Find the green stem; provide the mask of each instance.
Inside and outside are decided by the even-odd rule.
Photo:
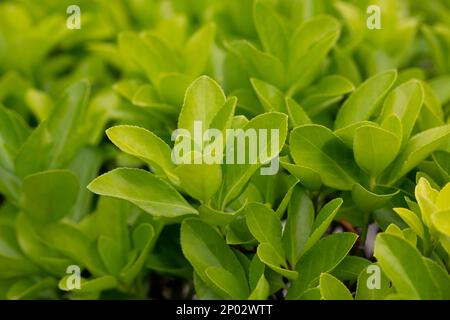
[[[376,178],[375,176],[371,176],[370,178],[369,185],[370,191],[372,191],[373,192],[376,186],[377,182],[376,183]]]
[[[364,247],[366,240],[368,231],[368,227],[371,215],[371,212],[364,212],[363,223],[360,238],[360,243],[361,247]]]

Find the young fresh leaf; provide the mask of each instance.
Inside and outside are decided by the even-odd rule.
[[[199,277],[214,291],[222,296],[237,299],[244,299],[248,297],[249,293],[246,276],[240,263],[233,252],[225,243],[223,239],[215,229],[201,221],[193,219],[189,219],[182,222],[181,233],[181,244],[184,256],[189,260]],[[218,268],[228,271],[224,277],[217,273]],[[234,279],[230,284],[230,278]]]
[[[401,142],[397,136],[388,131],[378,127],[372,126],[362,126],[355,130],[354,145],[354,152],[355,160],[359,167],[368,172],[371,176],[376,177],[395,159],[400,149]]]
[[[381,268],[392,282],[396,290],[399,294],[403,294],[414,299],[433,299],[440,298],[439,291],[434,283],[424,262],[418,250],[410,245],[407,241],[402,239],[397,236],[388,234],[379,234],[375,241],[375,255]]]
[[[203,133],[209,128],[214,117],[224,104],[226,102],[226,98],[219,84],[207,76],[201,76],[190,85],[186,92],[185,99],[179,117],[178,124],[178,128],[188,130],[194,137],[194,121],[201,121]]]
[[[353,156],[351,152],[345,145],[332,131],[325,127],[318,125],[305,125],[296,128],[291,132],[289,141],[291,154],[296,164],[309,168],[318,173],[319,173],[324,184],[343,190],[350,190],[353,185],[357,180],[357,168],[353,161]]]
[[[320,275],[319,286],[322,299],[327,300],[353,300],[352,294],[343,283],[333,276],[327,273],[323,273]]]
[[[288,259],[292,266],[295,266],[313,229],[314,211],[314,207],[312,201],[303,188],[297,185],[294,189],[291,200],[288,207],[288,213],[285,227],[283,235],[283,244]]]
[[[198,214],[196,210],[167,182],[156,177],[147,171],[138,169],[120,168],[109,172],[97,178],[89,184],[88,189],[95,193],[129,201],[151,214],[156,216],[175,217],[191,214]]]
[[[297,280],[293,281],[291,288],[290,288],[286,297],[288,299],[297,299],[301,297],[310,286],[313,281],[318,279],[321,273],[326,272],[331,272],[344,258],[350,250],[357,239],[357,235],[350,233],[338,233],[326,237],[322,239],[305,254],[299,261],[296,267],[296,271],[301,275]]]
[[[360,85],[346,101],[337,114],[336,123],[336,129],[339,129],[356,122],[360,121],[369,120],[372,115],[374,114],[382,100],[388,92],[394,83],[397,77],[397,72],[391,70],[376,75],[370,78]]]

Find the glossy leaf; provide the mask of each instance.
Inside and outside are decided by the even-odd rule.
[[[397,75],[396,71],[386,71],[370,78],[354,91],[352,95],[348,98],[338,113],[336,120],[336,129],[339,129],[358,121],[369,120],[378,107],[381,101],[395,82]]]
[[[353,161],[352,153],[336,135],[328,129],[322,126],[316,125],[305,125],[295,128],[291,133],[289,142],[292,156],[296,164],[307,167],[320,174],[322,182],[329,186],[348,191],[357,180],[356,175],[357,169]]]
[[[327,300],[353,300],[352,294],[350,292],[343,283],[338,280],[338,279],[327,273],[322,273],[320,277],[319,285],[322,299]]]
[[[439,298],[437,289],[421,256],[417,250],[404,240],[394,235],[386,234],[381,234],[377,236],[375,243],[375,256],[383,270],[392,282],[397,292],[415,299],[428,299]]]
[[[190,261],[200,278],[212,288],[215,292],[228,297],[232,294],[231,298],[240,299],[245,299],[249,295],[246,276],[239,261],[231,250],[225,243],[216,230],[199,220],[190,219],[184,221],[181,228],[181,245],[185,256]],[[216,268],[221,268],[227,271],[225,278],[211,270],[219,270]],[[233,279],[234,288],[229,288],[230,284],[229,278]],[[212,276],[214,280],[210,278],[211,274],[216,274]],[[210,270],[210,276],[208,276],[208,270]]]
[[[126,200],[135,204],[150,214],[157,216],[175,217],[190,214],[197,214],[197,211],[189,205],[185,199],[168,183],[156,177],[152,174],[144,170],[136,169],[119,168],[109,172],[97,178],[89,184],[88,188],[93,192],[99,194]]]

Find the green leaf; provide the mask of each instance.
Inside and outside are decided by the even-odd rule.
[[[228,225],[238,217],[242,215],[246,206],[246,203],[239,209],[237,211],[231,212],[217,210],[206,204],[202,204],[198,209],[199,213],[201,219],[209,224],[223,226]]]
[[[356,176],[357,168],[353,161],[353,156],[351,152],[337,136],[332,131],[325,127],[318,125],[305,125],[295,128],[290,135],[290,150],[295,163],[308,168],[320,174],[322,182],[331,187],[343,190],[350,190],[353,185],[357,180]]]
[[[96,209],[94,213],[85,217],[79,224],[81,229],[92,238],[106,237],[114,241],[120,248],[120,255],[116,255],[115,258],[125,262],[130,248],[130,234],[127,222],[128,217],[131,213],[133,208],[132,204],[122,200],[109,197],[100,197]]]
[[[232,97],[227,99],[227,100],[220,110],[217,113],[214,117],[211,123],[211,128],[217,129],[221,131],[224,137],[226,136],[226,130],[232,127],[235,112],[237,103],[237,97]]]
[[[259,203],[251,203],[247,205],[245,210],[245,214],[247,225],[250,231],[257,241],[261,243],[267,242],[280,252],[281,256],[284,257],[284,254],[281,243],[282,227],[281,221],[277,216],[274,211],[263,204]]]
[[[139,35],[137,35],[130,33],[124,34],[122,41],[126,41],[129,48],[128,52],[130,53],[135,63],[143,69],[148,78],[153,84],[157,83],[160,74],[164,72],[175,72],[179,71],[178,63],[177,63],[176,58],[172,50],[168,47],[166,43],[157,36],[149,32],[145,32]]]
[[[446,180],[450,181],[450,152],[438,151],[434,153],[433,154],[433,159],[438,167],[442,175]]]
[[[361,72],[355,61],[356,60],[338,45],[337,44],[333,50],[332,56],[332,60],[333,69],[334,73],[341,75],[347,78],[351,81],[356,85],[360,84],[362,80],[361,77]]]
[[[296,278],[296,273],[286,269],[285,255],[282,244],[282,227],[281,222],[275,212],[263,204],[257,203],[251,203],[246,206],[245,212],[246,220],[248,228],[257,241],[260,243],[257,250],[258,256],[262,261],[275,271],[289,278]]]
[[[403,232],[396,224],[392,223],[385,229],[385,233],[395,235],[402,238],[406,240],[405,236]],[[406,230],[405,228],[404,230]]]
[[[191,266],[182,253],[180,242],[180,225],[173,224],[162,229],[159,235],[156,235],[157,239],[155,243],[155,248],[151,250],[146,262],[146,267],[160,274],[179,277],[185,279],[191,279],[193,271]]]
[[[257,249],[257,254],[260,260],[270,268],[276,272],[289,279],[294,281],[298,276],[298,272],[286,269],[286,262],[283,256],[285,254],[279,251],[275,246],[268,242],[264,242],[259,245]]]
[[[183,221],[181,228],[181,244],[183,253],[192,265],[195,271],[204,282],[215,292],[224,297],[229,297],[229,291],[234,294],[237,292],[238,296],[233,296],[230,298],[239,299],[244,299],[248,297],[249,292],[246,275],[239,261],[220,235],[217,231],[210,226],[199,220],[193,219],[188,219]],[[207,273],[208,269],[214,267],[223,269],[228,272],[225,280],[213,270],[218,269],[210,269],[210,274],[214,273],[217,277],[213,276],[215,281],[211,280]],[[236,278],[232,283],[237,287],[230,289],[227,285],[230,277]],[[221,287],[223,286],[229,290],[226,291]]]
[[[285,61],[288,50],[287,38],[286,31],[283,24],[283,20],[278,16],[276,12],[262,1],[259,0],[255,2],[253,13],[255,26],[260,40],[265,51],[276,57],[280,58],[281,61]]]
[[[439,292],[431,277],[425,264],[418,250],[410,245],[407,241],[400,238],[394,235],[386,234],[379,234],[375,241],[375,255],[381,267],[393,284],[398,293],[417,299],[434,299],[439,298]]]
[[[321,273],[319,282],[320,290],[322,299],[327,300],[353,300],[352,294],[343,283],[333,276],[327,273]]]
[[[27,277],[31,275],[34,275],[40,272],[40,268],[29,260],[25,258],[21,252],[21,250],[17,243],[14,227],[6,224],[0,224],[0,279],[4,279],[22,277]]]
[[[298,185],[294,187],[292,196],[288,208],[288,214],[282,240],[287,257],[291,265],[295,266],[300,257],[305,245],[306,244],[311,233],[314,219],[314,207],[312,201],[302,187]]]
[[[13,160],[19,150],[19,149],[26,139],[30,132],[30,130],[25,122],[19,115],[12,111],[0,105],[0,151],[1,149],[0,158],[0,164],[9,170],[13,170]]]
[[[315,171],[307,167],[303,166],[297,165],[290,163],[290,160],[288,156],[283,156],[285,157],[280,157],[280,162],[283,167],[292,175],[300,180],[304,186],[313,191],[318,191],[322,187],[322,183],[321,176]]]
[[[37,221],[46,223],[58,221],[69,213],[77,198],[79,187],[79,183],[77,178],[72,172],[65,170],[51,170],[27,176],[23,182],[23,191],[24,195],[23,202],[23,210],[29,217]]]
[[[29,220],[24,213],[18,215],[15,226],[16,226],[16,231],[17,241],[21,249],[28,258],[40,266],[45,270],[55,276],[59,276],[65,272],[68,265],[72,263],[70,259],[65,258],[55,250],[47,246],[39,237],[37,231],[39,229],[36,224]]]
[[[393,210],[397,213],[408,226],[418,235],[423,239],[425,239],[424,228],[422,223],[417,215],[417,214],[410,210],[403,208],[394,208]]]
[[[294,33],[290,42],[289,59],[288,78],[291,85],[289,92],[291,96],[295,93],[307,87],[313,81],[329,52],[335,45],[340,35],[340,25],[337,20],[329,16],[318,16],[310,19],[301,25]]]
[[[196,272],[194,272],[193,281],[196,294],[201,300],[222,300],[223,298],[222,296],[214,292],[208,285],[208,284],[204,282]]]
[[[296,270],[300,276],[297,280],[293,281],[291,288],[290,288],[286,297],[288,299],[298,299],[323,272],[331,272],[344,258],[350,250],[357,239],[357,235],[352,233],[338,233],[326,237],[317,242],[299,261],[296,267]]]
[[[285,103],[285,98],[283,93],[277,88],[256,78],[252,78],[250,81],[257,96],[262,105],[267,112],[274,111],[279,111],[283,112],[286,110]]]
[[[262,274],[257,283],[254,289],[248,298],[248,300],[266,300],[270,292],[270,286],[268,282],[264,276],[264,274]]]
[[[246,221],[245,216],[238,216],[233,220],[226,227],[226,240],[227,244],[233,245],[238,244],[255,244],[255,240],[248,228]]]
[[[356,296],[355,295],[356,300],[382,300],[392,291],[389,280],[377,264],[372,264],[368,266],[361,271],[358,277],[357,283]]]
[[[399,117],[395,114],[391,114],[390,116],[386,117],[381,124],[381,128],[386,130],[390,132],[396,136],[399,140],[402,140],[403,134],[403,129],[401,121]]]
[[[197,211],[189,205],[187,201],[167,182],[156,177],[147,171],[139,169],[119,168],[102,175],[97,178],[89,184],[88,189],[97,194],[126,200],[133,203],[145,211],[155,216],[176,217],[189,214],[197,214]]]
[[[179,164],[175,170],[175,173],[179,179],[181,187],[191,196],[196,199],[202,200],[204,202],[211,198],[221,186],[222,180],[222,172],[221,165],[217,163],[213,164],[202,163],[198,164],[193,163],[191,164]]]
[[[430,85],[438,97],[439,101],[440,101],[444,104],[450,101],[450,95],[448,91],[446,90],[450,82],[450,78],[447,74],[447,76],[443,76],[436,78],[435,78],[430,81]]]
[[[212,283],[222,291],[226,293],[226,295],[234,299],[245,299],[242,292],[238,290],[242,287],[238,282],[238,279],[231,273],[225,269],[221,267],[208,267],[205,271],[206,275]]]
[[[374,126],[378,125],[374,122],[368,121],[360,121],[351,124],[345,127],[338,129],[334,132],[344,143],[348,148],[353,149],[354,141],[355,134],[357,129],[364,126]]]
[[[36,281],[26,278],[18,281],[13,284],[8,290],[6,298],[9,300],[13,300],[36,299],[39,293],[43,291],[55,289],[57,287],[57,283],[55,279],[51,278],[45,278],[41,280]]]
[[[345,46],[345,50],[351,50],[359,45],[364,38],[367,29],[366,25],[365,14],[364,10],[361,10],[357,5],[357,3],[350,3],[342,1],[338,1],[333,3],[333,7],[337,10],[344,21],[349,33],[342,41]]]
[[[14,112],[0,105],[0,191],[10,200],[18,203],[19,197],[20,180],[14,173],[14,160],[21,146],[24,142],[29,134],[29,128],[22,118]]]
[[[359,121],[369,120],[371,116],[375,113],[380,103],[395,82],[397,75],[396,71],[391,70],[375,75],[367,80],[357,88],[340,109],[337,115],[335,126],[339,129]]]
[[[372,192],[358,183],[353,186],[351,194],[352,198],[356,205],[359,209],[365,212],[371,212],[374,210],[379,209],[386,205],[392,198],[400,192],[400,190],[395,188],[386,187],[380,186],[375,186]]]
[[[102,151],[93,147],[88,147],[80,150],[72,161],[68,167],[68,169],[74,173],[77,177],[81,188],[80,189],[77,200],[71,211],[69,217],[79,222],[88,212],[91,208],[92,202],[94,196],[86,187],[98,174],[100,168],[103,163],[104,159]]]
[[[285,84],[285,69],[281,61],[277,58],[269,54],[262,52],[255,48],[255,46],[246,40],[235,40],[228,45],[228,49],[238,57],[242,65],[251,77],[260,79],[273,85],[279,88],[284,88]]]
[[[192,78],[184,74],[176,73],[167,73],[161,75],[157,85],[158,91],[161,97],[168,105],[162,105],[166,110],[162,109],[166,112],[175,113],[179,113],[179,106],[183,105],[183,100],[187,89],[192,82]]]
[[[392,114],[397,115],[401,121],[403,130],[403,136],[402,145],[404,145],[408,140],[421,110],[424,100],[424,91],[421,84],[418,80],[411,80],[406,83],[402,84],[390,93],[385,100],[380,119],[383,121]],[[386,146],[388,146],[389,142],[386,142]]]
[[[120,271],[124,265],[124,260],[121,259],[121,254],[122,256],[120,245],[115,240],[105,236],[100,236],[98,240],[98,251],[102,261],[108,271],[109,272],[114,275],[118,275]]]
[[[216,31],[215,24],[207,24],[200,29],[194,34],[192,36],[187,43],[184,51],[185,57],[185,72],[194,76],[200,75],[205,69],[209,58],[212,45],[213,44]]]
[[[450,209],[450,183],[447,183],[439,192],[439,193],[436,197],[436,204],[437,208],[441,210]]]
[[[355,256],[346,256],[341,262],[332,272],[332,275],[339,279],[343,281],[356,281],[361,272],[371,263],[370,260],[361,257]]]
[[[312,227],[312,232],[307,241],[303,249],[302,254],[303,254],[312,248],[322,236],[333,220],[337,213],[343,202],[342,198],[336,198],[325,205],[319,212],[316,218]]]
[[[291,126],[294,127],[307,124],[311,124],[312,122],[309,116],[308,115],[300,105],[294,100],[292,98],[286,97],[286,100],[285,100],[287,112],[288,113]]]
[[[46,225],[38,230],[38,234],[44,243],[57,250],[62,254],[71,259],[81,266],[86,266],[92,274],[97,275],[104,274],[104,268],[97,251],[96,243],[76,227],[68,223],[59,222]]]
[[[111,276],[107,275],[101,277],[90,280],[85,280],[87,279],[82,278],[80,282],[80,289],[75,289],[74,294],[80,293],[84,293],[101,291],[115,288],[117,285],[117,279]],[[71,275],[67,275],[60,280],[59,284],[59,288],[64,291],[70,291],[72,290],[67,288],[68,278]]]
[[[354,152],[355,160],[359,167],[368,172],[371,176],[376,177],[395,159],[400,149],[400,141],[395,135],[388,131],[378,127],[372,126],[362,126],[355,130],[354,145]]]
[[[220,190],[218,194],[218,201],[221,205],[222,209],[239,195],[247,184],[252,175],[262,166],[262,161],[267,162],[275,158],[281,150],[286,139],[288,128],[288,118],[286,114],[275,112],[271,112],[258,115],[250,121],[242,128],[243,132],[240,136],[244,137],[246,131],[250,129],[255,129],[257,133],[259,129],[267,129],[267,143],[262,147],[258,147],[256,161],[254,164],[249,163],[243,164],[229,164],[223,165],[223,175],[224,179]],[[278,149],[272,143],[276,136],[272,134],[272,130],[278,130]],[[248,145],[246,142],[246,149],[238,152],[245,152],[245,156],[248,157]],[[234,147],[234,143],[229,147]]]
[[[412,137],[400,153],[390,169],[388,180],[391,184],[395,182],[406,174],[431,154],[443,144],[450,135],[450,125],[445,125],[424,131]]]
[[[450,276],[446,270],[435,261],[425,257],[423,258],[431,276],[439,289],[444,300],[448,300],[450,296]]]
[[[448,237],[450,237],[450,209],[446,210],[437,211],[431,215],[431,219],[434,226],[437,230],[443,234]]]
[[[427,180],[428,179],[421,177],[417,183],[415,190],[415,195],[417,203],[420,209],[421,219],[427,226],[431,226],[431,215],[438,210],[435,202],[439,194],[439,192],[433,188]]]
[[[320,288],[312,288],[307,290],[297,299],[300,300],[321,300],[322,298],[320,290]]]
[[[344,95],[350,93],[355,89],[353,84],[346,78],[338,75],[332,75],[323,78],[315,85],[312,87],[307,89],[303,94],[306,98],[300,101],[301,103],[308,112],[309,115],[314,116],[319,114],[325,110],[335,102],[341,100]]]
[[[260,279],[262,275],[264,275],[266,269],[264,263],[262,263],[258,256],[259,255],[253,255],[253,257],[250,262],[248,274],[249,280],[250,289],[253,290],[256,288],[257,284]]]
[[[288,206],[291,201],[293,192],[295,188],[298,184],[298,180],[289,178],[292,182],[287,182],[287,190],[285,194],[283,196],[277,207],[275,212],[277,216],[281,219],[284,215],[285,212],[288,207]]]
[[[80,127],[84,119],[89,93],[89,84],[85,81],[80,81],[67,89],[55,104],[53,111],[47,120],[41,124],[28,138],[23,145],[15,160],[16,171],[19,176],[24,177],[27,175],[48,169],[60,168],[66,164],[75,154],[83,142],[80,138]]]
[[[154,107],[158,106],[159,107],[161,105],[159,101],[158,95],[153,85],[149,84],[144,84],[139,87],[134,93],[132,97],[131,102],[135,105],[142,107]]]
[[[233,24],[239,31],[239,33],[252,38],[256,36],[256,31],[254,26],[252,13],[253,7],[253,0],[230,0],[229,3],[229,12],[231,16]]]
[[[138,251],[137,257],[132,255],[127,264],[121,271],[120,276],[123,282],[130,285],[133,281],[137,277],[139,273],[143,268],[147,260],[150,251],[152,247],[155,236],[155,230],[151,224],[147,223],[143,223],[134,229],[132,236],[133,244]]]
[[[204,133],[210,126],[214,118],[214,117],[224,104],[226,100],[224,93],[218,83],[206,76],[201,76],[190,85],[186,92],[184,103],[179,116],[178,125],[178,129],[185,129],[190,132],[192,137],[194,136],[194,121],[201,121],[202,129]]]
[[[438,94],[430,84],[422,80],[421,85],[424,91],[424,105],[421,111],[417,120],[416,125],[419,130],[425,130],[434,127],[443,125],[445,122],[444,118],[444,114],[442,104],[443,103]]]
[[[125,79],[127,80],[122,80],[118,82],[113,85],[113,89],[119,94],[127,99],[131,101],[140,87],[143,85],[143,81],[136,79]]]

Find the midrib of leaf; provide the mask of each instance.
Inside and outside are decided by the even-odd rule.
[[[168,207],[181,208],[185,208],[190,210],[190,211],[194,210],[192,207],[188,206],[180,205],[171,203],[171,202],[156,201],[140,200],[131,200],[139,203],[148,204],[153,205],[151,204],[156,205],[160,204],[163,205],[167,205]]]

